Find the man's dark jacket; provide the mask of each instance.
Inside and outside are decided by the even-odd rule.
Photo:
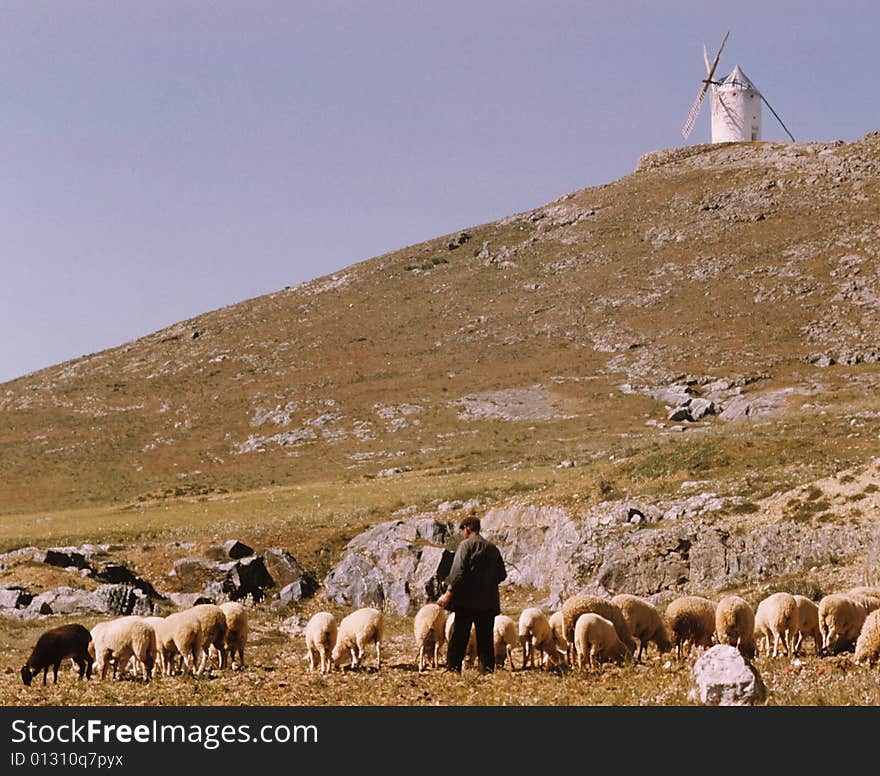
[[[451,611],[464,610],[491,610],[493,615],[500,614],[500,600],[498,586],[507,576],[505,566],[498,548],[479,534],[474,534],[461,542],[456,550],[451,570],[447,580],[447,586],[452,592],[451,602],[447,608]]]

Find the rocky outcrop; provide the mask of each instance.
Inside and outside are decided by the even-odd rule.
[[[761,703],[766,699],[766,688],[756,668],[745,661],[737,648],[732,646],[719,644],[712,647],[698,658],[691,671],[693,686],[688,695],[689,699],[703,705],[722,706],[746,706]]]
[[[453,523],[422,517],[416,517],[406,520],[396,520],[380,524],[352,539],[347,546],[342,560],[323,581],[324,597],[337,603],[357,607],[372,606],[393,611],[400,615],[406,615],[412,608],[436,599],[442,591],[445,579],[450,571],[453,554],[442,546],[453,533]]]
[[[152,601],[140,589],[127,585],[104,584],[92,591],[63,587],[52,589],[35,596],[26,609],[34,614],[49,615],[89,614],[118,616],[129,615],[150,615],[154,609]]]

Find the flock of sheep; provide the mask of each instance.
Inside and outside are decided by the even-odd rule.
[[[651,642],[661,654],[675,649],[677,659],[690,650],[720,643],[737,647],[748,661],[756,656],[759,645],[767,655],[798,655],[806,637],[812,638],[816,654],[826,655],[854,649],[854,660],[871,664],[880,658],[880,588],[860,587],[823,597],[818,604],[803,596],[780,592],[763,599],[755,611],[741,596],[726,595],[717,602],[698,596],[684,596],[671,601],[663,615],[651,602],[627,593],[606,599],[591,595],[577,595],[565,600],[561,609],[548,617],[539,606],[524,609],[516,623],[509,615],[497,614],[494,624],[495,665],[514,667],[513,649],[520,647],[522,668],[540,666],[565,663],[582,669],[607,661],[639,661]],[[362,608],[345,617],[339,624],[329,611],[313,615],[304,632],[310,669],[327,673],[349,657],[352,666],[361,665],[368,647],[375,644],[377,668],[381,668],[382,614],[378,609]],[[440,651],[451,635],[455,615],[430,602],[418,611],[412,623],[419,671],[441,667]],[[466,653],[467,664],[473,665],[476,655],[476,636],[472,629]]]
[[[766,655],[798,655],[807,636],[813,640],[815,652],[823,656],[853,649],[855,662],[872,664],[880,659],[880,587],[858,587],[823,597],[817,604],[805,597],[784,592],[775,593],[762,600],[754,611],[745,599],[731,594],[716,602],[699,596],[684,596],[671,601],[663,614],[647,600],[625,593],[609,599],[580,593],[567,599],[560,610],[548,617],[540,607],[526,607],[517,621],[500,613],[494,623],[495,665],[515,668],[513,649],[521,648],[521,668],[564,664],[583,669],[608,661],[638,661],[652,642],[661,654],[674,649],[679,660],[685,652],[719,643],[737,647],[745,659],[752,660],[761,648]],[[51,667],[56,681],[61,661],[72,658],[81,676],[91,677],[93,666],[103,680],[111,668],[114,679],[127,669],[149,682],[155,670],[165,675],[184,673],[201,674],[210,666],[242,668],[248,635],[248,611],[238,602],[203,604],[163,617],[123,617],[96,624],[90,631],[78,624],[60,626],[42,633],[20,673],[26,686],[42,671],[44,685]],[[326,610],[311,617],[304,631],[309,670],[327,673],[349,661],[354,669],[364,662],[368,648],[375,647],[377,669],[381,669],[384,620],[381,610],[365,606],[339,620]],[[451,635],[455,615],[430,602],[415,614],[413,629],[419,671],[441,667],[440,651]],[[472,628],[466,656],[469,667],[476,659],[476,636]]]

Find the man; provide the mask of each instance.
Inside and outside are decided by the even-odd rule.
[[[475,630],[477,649],[481,672],[488,673],[494,670],[493,628],[495,616],[500,614],[500,600],[498,584],[506,578],[505,564],[497,547],[482,537],[480,520],[472,514],[462,519],[459,525],[463,538],[456,551],[447,582],[447,590],[437,601],[440,607],[455,612],[455,619],[447,650],[447,670],[460,673],[472,625]]]

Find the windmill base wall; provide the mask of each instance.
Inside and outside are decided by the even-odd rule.
[[[711,108],[711,143],[754,141],[761,139],[761,94],[750,92],[725,92],[719,89],[712,97]]]

